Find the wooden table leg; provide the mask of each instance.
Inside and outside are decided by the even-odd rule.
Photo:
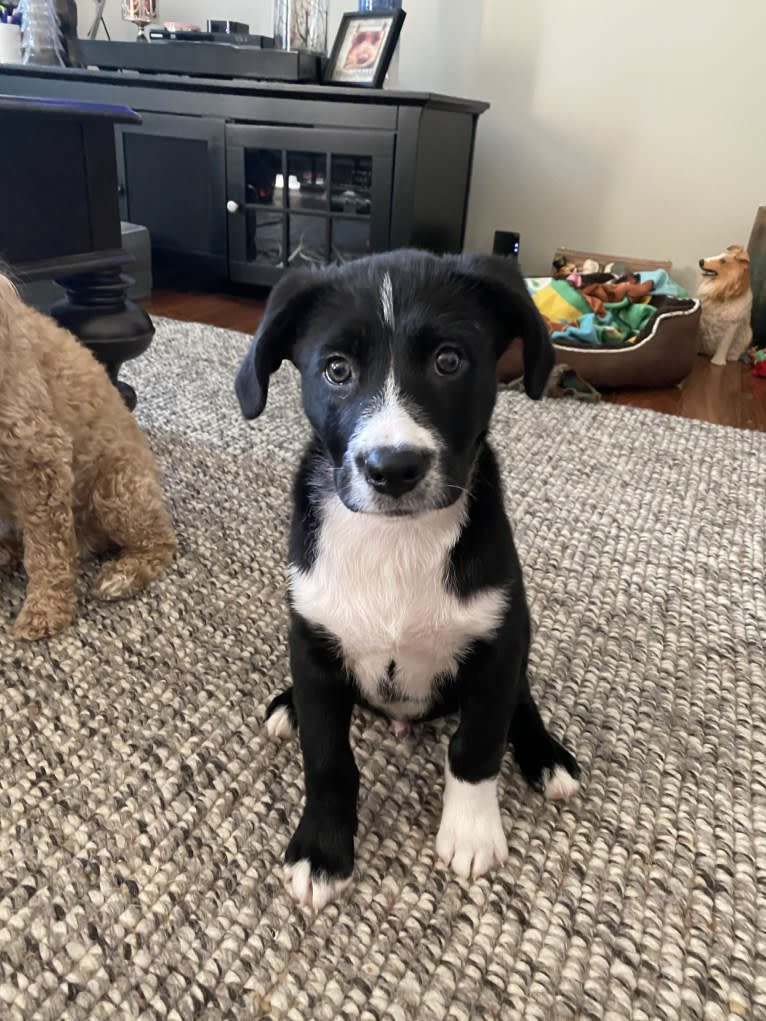
[[[120,391],[127,406],[133,411],[137,400],[135,392],[129,385],[119,380],[119,372],[123,363],[144,353],[152,341],[154,327],[148,314],[127,297],[127,290],[132,281],[122,273],[120,267],[112,267],[100,270],[56,279],[67,292],[67,296],[52,307],[50,314],[60,325],[69,330],[88,348],[106,369],[112,381]]]

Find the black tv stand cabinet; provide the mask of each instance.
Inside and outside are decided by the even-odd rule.
[[[126,106],[141,114],[141,124],[115,126],[121,218],[150,228],[155,276],[162,281],[164,271],[242,284],[272,285],[286,267],[353,258],[370,252],[411,245],[441,252],[462,249],[477,120],[488,104],[429,94],[64,68],[51,69],[0,65],[0,93],[102,102]]]

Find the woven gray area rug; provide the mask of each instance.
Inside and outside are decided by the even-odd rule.
[[[298,743],[272,744],[263,727],[265,705],[288,680],[283,577],[291,475],[305,434],[294,371],[286,368],[275,378],[265,416],[252,428],[240,419],[230,383],[249,338],[206,327],[161,321],[150,353],[123,372],[140,394],[137,412],[166,471],[166,490],[180,536],[180,554],[166,578],[134,601],[103,606],[86,595],[94,567],[85,569],[78,622],[61,638],[32,646],[13,643],[4,628],[23,600],[22,578],[3,578],[0,593],[0,1019],[288,1019],[292,1021],[432,1021],[501,1018],[505,1021],[766,1018],[766,716],[764,523],[766,436],[614,407],[500,395],[494,430],[536,626],[530,677],[544,715],[583,766],[582,796],[560,808],[526,788],[509,757],[503,772],[501,802],[511,855],[502,870],[471,884],[453,877],[435,857],[445,745],[454,723],[429,724],[398,741],[381,720],[358,711],[352,737],[362,778],[356,879],[344,899],[313,918],[294,906],[281,889],[280,861],[301,807],[302,781]]]

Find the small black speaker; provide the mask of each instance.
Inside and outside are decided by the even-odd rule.
[[[511,231],[495,231],[493,247],[493,254],[509,257],[518,257],[520,248],[520,233]]]

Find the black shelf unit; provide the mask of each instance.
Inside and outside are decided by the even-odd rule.
[[[156,278],[182,274],[246,284],[271,285],[289,266],[321,263],[409,245],[439,252],[462,249],[477,121],[488,104],[429,94],[308,85],[76,69],[26,68],[0,65],[0,92],[19,96],[54,97],[122,104],[140,113],[142,123],[116,126],[119,199],[121,218],[150,228]]]

